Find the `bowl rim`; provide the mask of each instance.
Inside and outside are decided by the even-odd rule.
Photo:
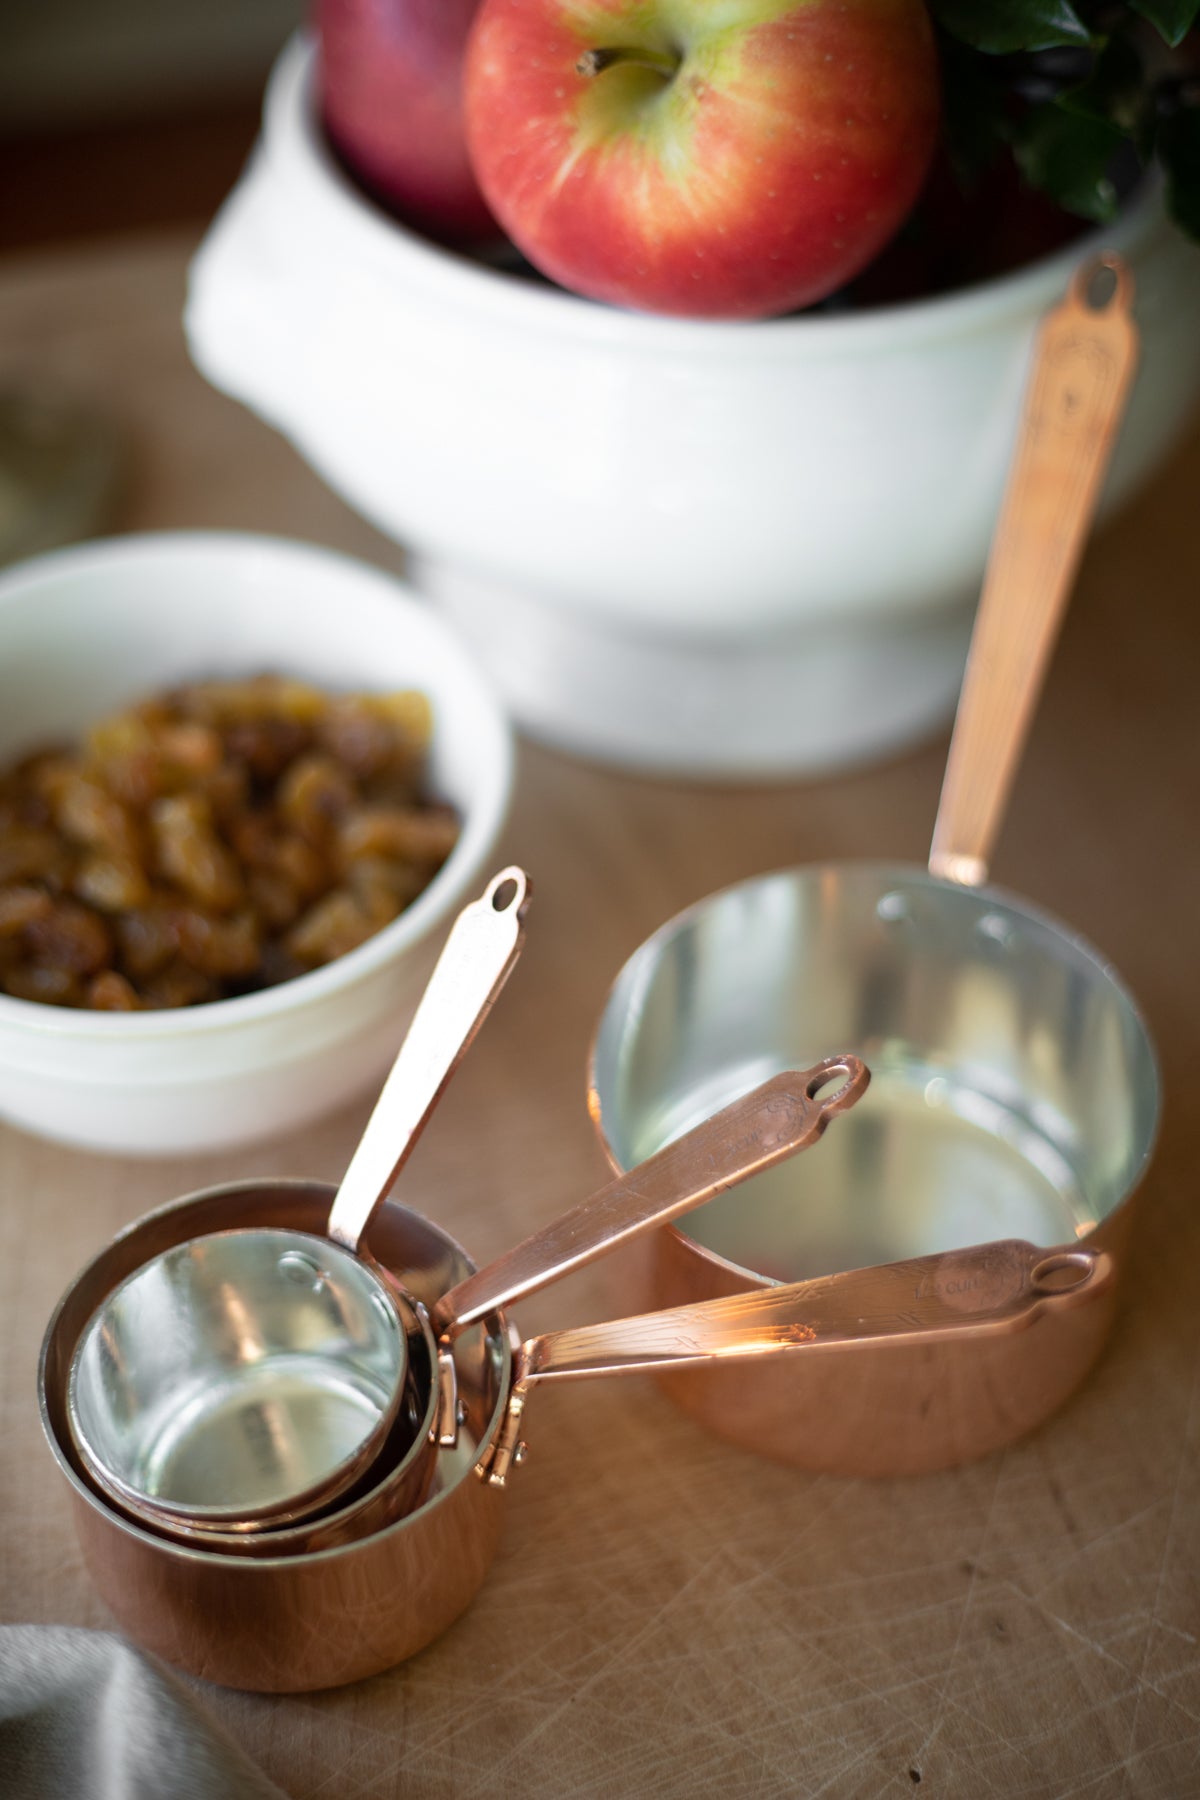
[[[315,32],[301,28],[285,43],[267,80],[262,113],[262,145],[290,183],[303,186],[306,228],[312,231],[312,209],[317,206],[330,226],[403,284],[431,288],[441,303],[465,305],[509,324],[659,356],[671,347],[710,358],[718,354],[739,360],[755,355],[826,358],[835,350],[851,354],[895,350],[1003,324],[1030,324],[1066,287],[1079,262],[1103,248],[1134,252],[1166,224],[1161,180],[1152,172],[1112,224],[1086,229],[1069,244],[1016,269],[944,294],[834,315],[806,312],[748,321],[709,320],[639,312],[588,299],[552,284],[541,285],[421,236],[375,202],[339,164],[318,123],[319,40]]]
[[[426,888],[398,917],[360,945],[320,967],[256,992],[191,1006],[132,1013],[106,1013],[24,1000],[0,993],[0,1028],[100,1042],[201,1036],[252,1025],[303,1008],[364,983],[432,932],[470,885],[504,825],[512,797],[516,746],[512,724],[471,653],[442,619],[399,577],[356,556],[307,541],[249,531],[189,529],[131,533],[53,550],[0,571],[0,631],[6,606],[24,599],[37,587],[115,567],[186,560],[203,553],[234,563],[248,555],[287,563],[322,564],[333,579],[390,590],[389,602],[421,621],[422,631],[442,643],[470,697],[489,743],[479,760],[487,778],[464,812],[461,832],[452,853]]]

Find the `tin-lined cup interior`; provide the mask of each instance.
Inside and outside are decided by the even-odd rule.
[[[394,1304],[371,1270],[340,1247],[300,1232],[234,1230],[179,1245],[129,1276],[102,1304],[82,1336],[70,1375],[71,1427],[96,1476],[123,1497],[199,1519],[251,1519],[302,1496],[336,1491],[344,1473],[349,1480],[360,1457],[385,1436],[398,1406],[404,1381],[406,1337]]]
[[[863,865],[787,870],[713,895],[666,925],[635,954],[616,980],[599,1029],[593,1059],[593,1110],[614,1159],[628,1168],[770,1073],[846,1047],[872,1068],[871,1090],[814,1155],[779,1167],[709,1204],[680,1227],[691,1240],[742,1269],[786,1281],[1010,1237],[1050,1246],[1084,1238],[1131,1192],[1150,1153],[1159,1111],[1158,1077],[1148,1035],[1126,990],[1085,941],[1008,896],[954,887],[915,869]]]

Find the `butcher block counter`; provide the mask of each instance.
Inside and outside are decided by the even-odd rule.
[[[1167,1106],[1161,1139],[1143,1191],[1116,1330],[1099,1366],[1067,1407],[1029,1439],[970,1466],[920,1478],[868,1481],[803,1475],[707,1437],[644,1378],[539,1393],[530,1414],[528,1459],[511,1480],[501,1550],[481,1594],[448,1634],[407,1665],[345,1690],[276,1699],[186,1683],[205,1709],[293,1800],[523,1796],[757,1796],[1180,1797],[1200,1792],[1200,1107],[1200,957],[1197,953],[1200,820],[1200,435],[1191,435],[1153,485],[1091,543],[994,862],[996,879],[1071,923],[1112,959],[1139,998],[1161,1053]],[[629,777],[521,743],[512,816],[496,859],[525,865],[537,888],[523,961],[403,1175],[403,1195],[484,1261],[589,1191],[606,1173],[584,1102],[588,1045],[609,985],[630,952],[673,912],[716,888],[789,863],[862,856],[921,862],[927,847],[946,747],[944,738],[885,766],[818,782],[723,788]],[[114,529],[241,528],[316,540],[398,571],[402,556],[336,499],[281,438],[205,384],[187,362],[180,321],[192,236],[171,234],[12,257],[0,264],[0,380],[33,380],[93,402],[122,428],[128,468]],[[59,1148],[0,1125],[0,1621],[112,1628],[77,1552],[66,1492],[40,1436],[34,1374],[43,1327],[67,1279],[117,1231],[163,1200],[238,1175],[340,1176],[370,1108],[369,1099],[284,1141],[178,1160],[124,1160]],[[630,1252],[553,1287],[517,1312],[522,1333],[601,1318],[639,1305],[638,1265]]]

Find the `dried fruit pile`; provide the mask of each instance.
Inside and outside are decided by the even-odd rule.
[[[212,1001],[271,986],[335,959],[388,925],[425,888],[454,848],[459,816],[427,794],[428,705],[422,694],[331,695],[277,675],[243,681],[197,683],[145,701],[92,727],[80,748],[43,750],[0,775],[0,989],[23,1000],[111,1010],[161,1009]]]

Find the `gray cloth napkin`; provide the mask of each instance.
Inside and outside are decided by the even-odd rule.
[[[0,1626],[0,1794],[7,1800],[287,1800],[282,1791],[259,1772],[218,1724],[201,1709],[172,1674],[115,1635],[65,1626]]]

